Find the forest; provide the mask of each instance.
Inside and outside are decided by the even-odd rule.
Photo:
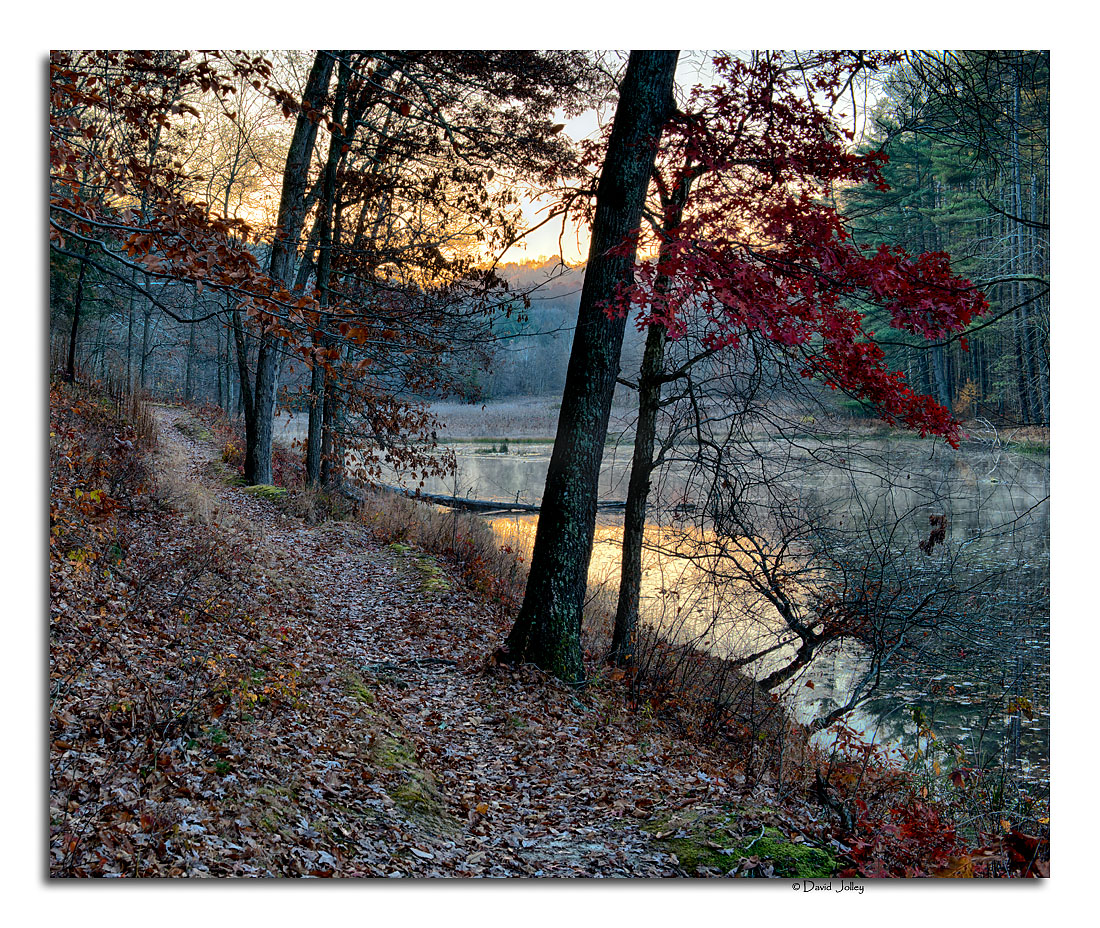
[[[1050,877],[1050,52],[1039,50],[560,51],[307,50],[51,51],[49,59],[49,873],[51,877],[769,877],[798,887],[869,878]]]

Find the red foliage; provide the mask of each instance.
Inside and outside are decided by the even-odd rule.
[[[850,855],[856,865],[841,875],[872,877],[909,877],[928,876],[949,867],[952,859],[958,860],[964,853],[954,826],[944,815],[941,808],[916,796],[909,796],[907,800],[895,806],[879,817],[870,814],[866,804],[859,800],[854,803],[862,812],[856,823],[857,836],[852,840]]]
[[[813,98],[815,91],[835,102],[857,69],[874,63],[871,59],[837,52],[796,68],[782,53],[761,53],[749,61],[716,57],[714,63],[720,79],[714,87],[697,87],[683,111],[667,129],[657,184],[667,220],[656,238],[661,258],[638,266],[635,283],[609,311],[640,310],[639,325],[663,325],[673,339],[684,335],[690,314],[701,312],[704,344],[709,350],[736,346],[747,337],[759,335],[788,352],[805,377],[814,377],[873,404],[883,420],[957,443],[959,426],[947,410],[928,397],[914,393],[901,374],[889,368],[859,305],[872,303],[887,311],[892,327],[934,340],[959,332],[988,307],[985,297],[968,280],[952,275],[948,256],[939,252],[913,256],[881,243],[876,250],[855,245],[831,201],[838,187],[860,181],[886,187],[880,172],[884,153],[855,154],[845,143],[851,138]],[[672,226],[673,204],[690,187],[684,221]]]

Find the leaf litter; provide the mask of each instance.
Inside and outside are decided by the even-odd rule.
[[[206,498],[205,516],[131,481],[126,503],[91,518],[101,552],[75,559],[63,531],[51,530],[51,874],[61,876],[646,877],[686,875],[653,822],[683,807],[718,813],[738,800],[745,778],[724,757],[627,710],[621,688],[610,682],[578,692],[527,666],[514,671],[488,667],[486,657],[506,631],[501,610],[437,564],[443,582],[424,585],[414,559],[374,541],[366,526],[341,521],[311,525],[217,477],[216,450],[180,407],[155,408],[160,443],[152,469],[186,499]],[[66,507],[86,472],[69,461],[94,427],[60,396],[52,398],[51,525],[81,522]],[[746,871],[733,856],[728,872]]]

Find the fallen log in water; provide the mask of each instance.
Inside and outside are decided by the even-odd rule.
[[[393,486],[382,485],[376,488],[385,492],[389,492],[453,509],[485,513],[525,512],[532,513],[540,512],[541,507],[537,504],[474,499],[447,495],[413,491]],[[620,511],[625,508],[625,501],[617,500],[597,501],[597,511]]]

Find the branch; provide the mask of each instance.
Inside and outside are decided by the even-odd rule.
[[[51,244],[51,250],[57,253],[74,258],[95,268],[102,273],[119,281],[141,294],[152,303],[176,321],[185,324],[196,324],[224,314],[225,310],[221,309],[200,317],[186,318],[178,315],[157,299],[147,290],[136,282],[114,272],[98,262],[88,257]],[[127,265],[139,270],[136,265]]]

